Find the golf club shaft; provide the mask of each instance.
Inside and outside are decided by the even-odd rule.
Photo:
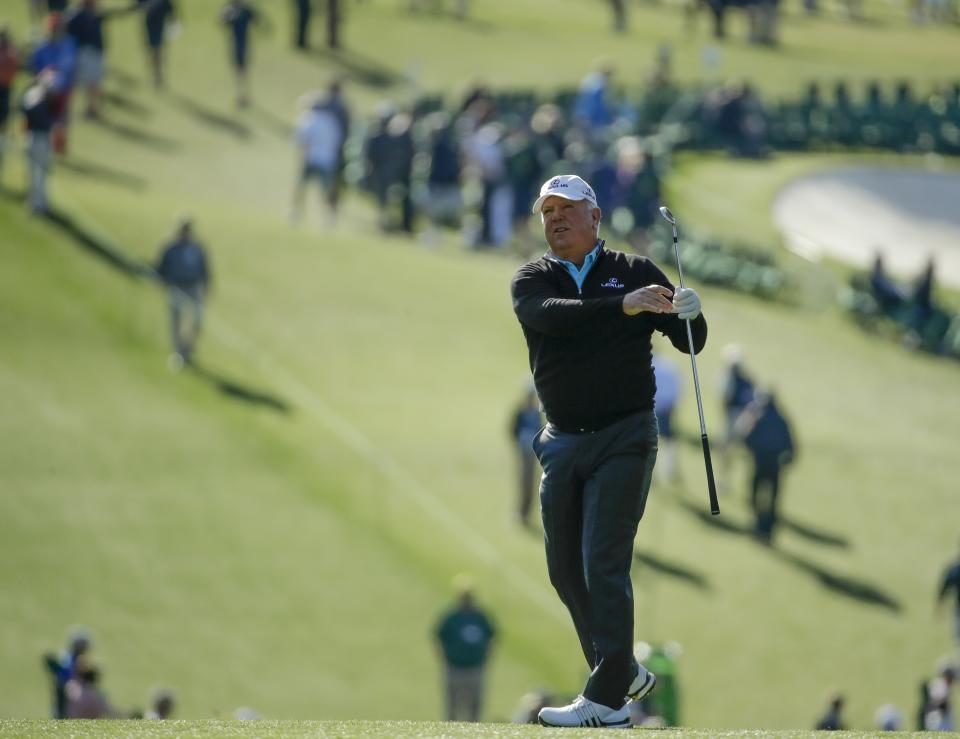
[[[708,486],[708,491],[711,513],[715,515],[719,514],[719,506],[708,438],[706,430],[699,379],[695,356],[695,351],[690,320],[685,320],[697,404]],[[676,223],[672,223],[673,242],[678,268],[680,288],[684,287],[683,273],[678,242],[678,233]]]

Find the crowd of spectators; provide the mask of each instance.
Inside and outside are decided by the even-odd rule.
[[[171,718],[175,705],[175,696],[171,690],[164,688],[156,689],[151,696],[150,707],[146,712],[137,708],[122,711],[111,703],[101,684],[101,669],[91,657],[93,642],[91,632],[81,627],[72,627],[69,631],[65,648],[59,653],[48,653],[43,656],[43,664],[50,678],[51,692],[51,717],[55,719],[95,719],[140,718],[159,720]]]
[[[932,257],[911,284],[900,284],[887,272],[882,254],[877,252],[869,274],[853,274],[848,287],[842,296],[842,301],[856,321],[867,330],[891,335],[910,348],[960,360],[960,313],[951,310],[935,298],[936,265]]]

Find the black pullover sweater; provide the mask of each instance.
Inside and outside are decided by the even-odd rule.
[[[536,389],[548,420],[561,431],[574,432],[596,431],[633,413],[653,408],[655,391],[651,339],[654,329],[665,335],[678,350],[690,354],[685,322],[675,315],[643,312],[631,317],[622,312],[622,299],[629,291],[655,284],[675,289],[664,274],[650,259],[601,248],[580,290],[564,265],[545,256],[518,269],[511,283],[513,306],[525,336]],[[690,322],[696,353],[700,352],[707,338],[707,324],[702,314]]]

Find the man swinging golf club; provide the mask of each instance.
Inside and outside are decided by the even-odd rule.
[[[549,422],[532,442],[543,469],[540,496],[549,579],[569,611],[591,674],[581,694],[570,705],[541,709],[538,721],[546,726],[630,728],[627,700],[641,698],[653,689],[656,677],[635,660],[632,653],[634,607],[630,575],[634,538],[645,506],[657,452],[657,426],[653,410],[655,386],[651,345],[652,331],[660,331],[683,353],[691,352],[686,329],[688,319],[694,350],[700,352],[708,334],[699,296],[693,289],[674,288],[662,271],[648,258],[606,250],[598,234],[601,215],[592,187],[575,175],[561,175],[545,182],[532,209],[541,216],[549,252],[515,272],[511,286],[513,306],[526,340],[536,389]]]

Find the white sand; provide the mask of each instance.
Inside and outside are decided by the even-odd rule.
[[[960,288],[960,174],[877,168],[852,168],[834,170],[798,179],[781,190],[773,204],[773,216],[789,248],[814,260],[825,254],[864,268],[869,267],[876,252],[883,253],[888,271],[902,280],[912,280],[923,268],[931,256],[936,260],[936,280]]]

